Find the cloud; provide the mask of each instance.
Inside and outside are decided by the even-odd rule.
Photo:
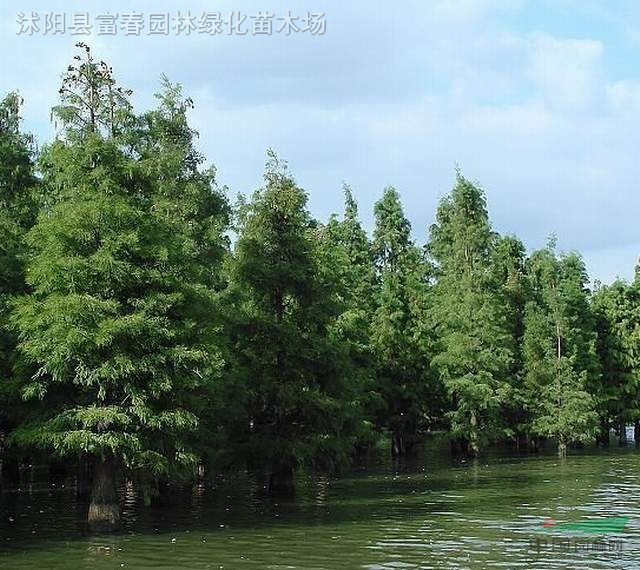
[[[545,33],[538,33],[531,36],[530,61],[528,72],[529,77],[546,103],[563,111],[583,111],[597,100],[602,82],[602,63],[603,45],[599,41],[576,39],[559,39]]]
[[[309,192],[312,212],[321,219],[342,208],[342,180],[354,185],[366,224],[371,228],[373,204],[387,183],[398,186],[417,239],[423,242],[439,198],[451,188],[454,164],[485,187],[495,228],[520,235],[531,248],[541,246],[550,232],[558,233],[561,248],[586,251],[597,277],[632,274],[637,246],[636,212],[640,210],[637,151],[640,128],[640,78],[633,65],[639,48],[627,43],[625,12],[610,10],[606,29],[600,23],[598,5],[565,0],[562,10],[577,15],[575,21],[564,25],[549,16],[553,3],[500,0],[409,0],[393,10],[382,0],[325,3],[327,30],[326,36],[270,37],[91,37],[96,53],[111,62],[121,83],[135,90],[135,104],[141,110],[151,105],[161,72],[182,83],[197,104],[191,120],[201,133],[199,145],[233,191],[249,192],[260,185],[266,147],[274,146],[289,163],[297,179]],[[26,100],[26,125],[44,138],[50,137],[49,108],[54,102],[60,73],[72,58],[74,38],[68,36],[23,38],[5,32],[0,39],[3,58],[0,89],[21,88]],[[293,3],[277,0],[236,2],[225,0],[216,5],[221,12],[240,9],[246,13],[318,10],[318,3],[311,0]],[[136,2],[127,11],[177,12],[175,2]],[[69,1],[65,11],[105,12],[100,2]],[[1,26],[13,19],[21,4],[6,1],[0,5]],[[209,1],[185,0],[178,9],[197,13],[212,9]],[[43,1],[34,0],[32,10],[51,10]]]
[[[613,83],[607,87],[607,94],[610,106],[615,112],[624,114],[626,113],[636,115],[640,110],[640,81],[634,80],[624,80]]]

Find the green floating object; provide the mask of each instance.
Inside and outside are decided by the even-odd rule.
[[[566,523],[557,523],[551,519],[547,519],[543,524],[543,528],[550,530],[560,530],[575,531],[587,533],[598,533],[621,532],[629,521],[629,517],[606,517],[608,518],[590,519],[578,522]]]

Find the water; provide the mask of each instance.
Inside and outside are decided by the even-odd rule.
[[[170,506],[144,508],[133,487],[124,488],[124,525],[120,535],[89,536],[82,527],[83,505],[77,503],[73,491],[48,486],[31,492],[4,492],[0,501],[0,568],[5,569],[211,569],[424,569],[439,568],[570,569],[640,568],[640,453],[632,449],[575,453],[562,463],[553,455],[516,457],[495,452],[477,462],[465,462],[429,449],[424,458],[396,467],[383,454],[336,480],[313,476],[302,480],[296,499],[280,502],[261,497],[254,481],[246,476],[233,477],[233,481],[174,494]],[[560,523],[609,516],[630,517],[626,528],[620,533],[597,535],[546,529],[540,526],[548,516]],[[595,547],[615,549],[602,551]]]

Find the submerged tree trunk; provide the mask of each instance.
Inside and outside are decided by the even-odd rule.
[[[404,435],[401,430],[394,430],[392,434],[392,438],[391,451],[392,457],[400,457],[406,455],[407,451],[406,441]]]
[[[284,464],[280,463],[273,466],[270,468],[268,476],[268,493],[272,496],[291,496],[295,494],[294,467],[290,464]]]
[[[450,445],[452,454],[468,454],[468,447],[469,443],[468,440],[461,438],[458,437],[450,439]]]
[[[419,430],[416,422],[407,418],[406,414],[400,414],[400,419],[392,423],[391,430],[392,434],[391,449],[392,458],[397,458],[411,456],[415,455],[420,445]]]
[[[479,440],[478,423],[477,416],[475,411],[472,411],[470,418],[469,452],[475,457],[479,456],[480,450]]]
[[[90,467],[90,459],[85,452],[78,457],[76,480],[76,495],[79,497],[89,497],[91,492]]]
[[[626,445],[627,441],[626,426],[626,421],[624,417],[619,418],[619,445],[622,446]]]
[[[609,423],[609,419],[605,417],[601,419],[600,425],[600,429],[598,437],[598,443],[603,446],[608,447],[609,445],[609,434],[610,428]]]
[[[0,429],[0,487],[2,487],[3,483],[4,460],[5,452],[5,434],[4,430]]]
[[[101,531],[110,531],[116,529],[119,523],[120,517],[120,510],[118,502],[116,483],[116,466],[113,457],[97,458],[93,471],[93,477],[90,502],[88,514],[88,523],[92,530]]]
[[[567,444],[565,440],[561,437],[559,440],[558,445],[558,456],[561,458],[565,458],[567,454]]]

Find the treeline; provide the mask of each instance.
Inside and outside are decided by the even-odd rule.
[[[189,481],[201,470],[252,469],[273,493],[290,490],[298,466],[334,470],[389,433],[393,455],[411,454],[427,431],[448,430],[457,446],[473,455],[495,440],[535,446],[540,439],[552,438],[563,455],[571,443],[607,442],[612,424],[624,439],[625,424],[640,421],[640,280],[589,289],[586,268],[578,253],[557,254],[554,241],[529,255],[516,236],[501,236],[491,228],[484,192],[457,171],[454,188],[440,203],[424,247],[415,243],[397,191],[388,186],[375,206],[375,226],[371,237],[363,230],[352,190],[345,186],[345,213],[322,223],[310,216],[306,195],[280,159],[269,151],[263,187],[233,206],[195,145],[196,134],[186,119],[193,102],[165,78],[154,109],[137,115],[108,65],[94,60],[88,47],[80,44],[81,52],[65,72],[53,116],[59,133],[54,141],[36,150],[32,137],[20,130],[20,96],[9,93],[0,106],[0,399],[1,461],[18,453],[42,452],[78,462],[90,482],[90,522],[114,524],[119,518],[116,484],[125,477],[138,483],[149,498],[163,481]]]

